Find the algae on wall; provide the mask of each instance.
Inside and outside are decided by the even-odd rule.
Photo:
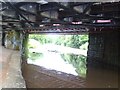
[[[21,42],[21,47],[20,51],[21,49],[21,54],[22,56],[21,57],[26,60],[27,60],[28,56],[28,38],[29,34],[27,33],[22,33],[20,34]]]

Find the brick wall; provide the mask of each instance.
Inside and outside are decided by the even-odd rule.
[[[98,66],[100,65],[104,66],[111,65],[116,66],[120,66],[119,61],[118,63],[119,57],[119,49],[118,51],[119,45],[119,32],[118,32],[112,31],[114,32],[94,33],[90,33],[89,35],[89,39],[88,54],[88,65],[94,65]]]

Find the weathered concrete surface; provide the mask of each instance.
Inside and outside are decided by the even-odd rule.
[[[5,48],[1,46],[0,47],[0,70],[1,68],[0,75],[0,79],[2,80],[0,84],[1,87],[4,88],[24,88],[26,87],[25,82],[22,76],[21,69],[21,63],[19,51],[10,50]]]

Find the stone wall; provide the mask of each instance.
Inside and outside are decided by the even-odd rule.
[[[108,32],[100,33],[90,33],[89,36],[89,40],[88,55],[88,65],[98,66],[102,66],[100,65],[104,66],[111,65],[116,66],[120,66],[119,62],[118,59],[119,61],[119,57],[118,53],[119,55],[119,49],[118,51],[119,47],[119,44],[120,46],[119,41],[119,33],[118,31],[114,32],[116,31],[109,32],[108,30]]]

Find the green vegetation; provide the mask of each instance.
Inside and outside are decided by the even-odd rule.
[[[51,44],[60,45],[68,47],[75,48],[83,50],[87,50],[88,42],[88,35],[41,35],[31,34],[33,35],[29,35],[29,40],[32,39],[33,39],[32,41],[36,40],[34,44],[33,41],[31,44],[29,41],[28,47],[31,48],[36,48],[41,46],[42,45],[47,44]],[[65,53],[59,55],[61,55],[61,58],[63,58],[63,60],[73,65],[76,69],[76,71],[80,76],[85,77],[86,73],[86,57],[81,55],[67,54],[63,54]],[[43,57],[43,54],[41,53],[35,53],[29,52],[29,58],[33,60],[35,60]],[[37,40],[39,43],[39,44],[36,42]]]
[[[74,48],[80,48],[80,46],[86,43],[87,41],[88,43],[88,35],[41,35],[31,34],[33,35],[29,35],[29,39],[34,39],[40,42],[40,44],[46,44],[50,43],[58,45],[62,45]]]
[[[30,52],[29,51],[29,55],[28,55],[31,60],[36,61],[34,60],[39,59],[43,57],[43,53]]]
[[[67,62],[73,65],[76,69],[76,71],[80,76],[85,77],[86,75],[86,57],[84,56],[79,55],[75,55],[71,54],[72,55],[68,54],[62,54],[62,58]]]

